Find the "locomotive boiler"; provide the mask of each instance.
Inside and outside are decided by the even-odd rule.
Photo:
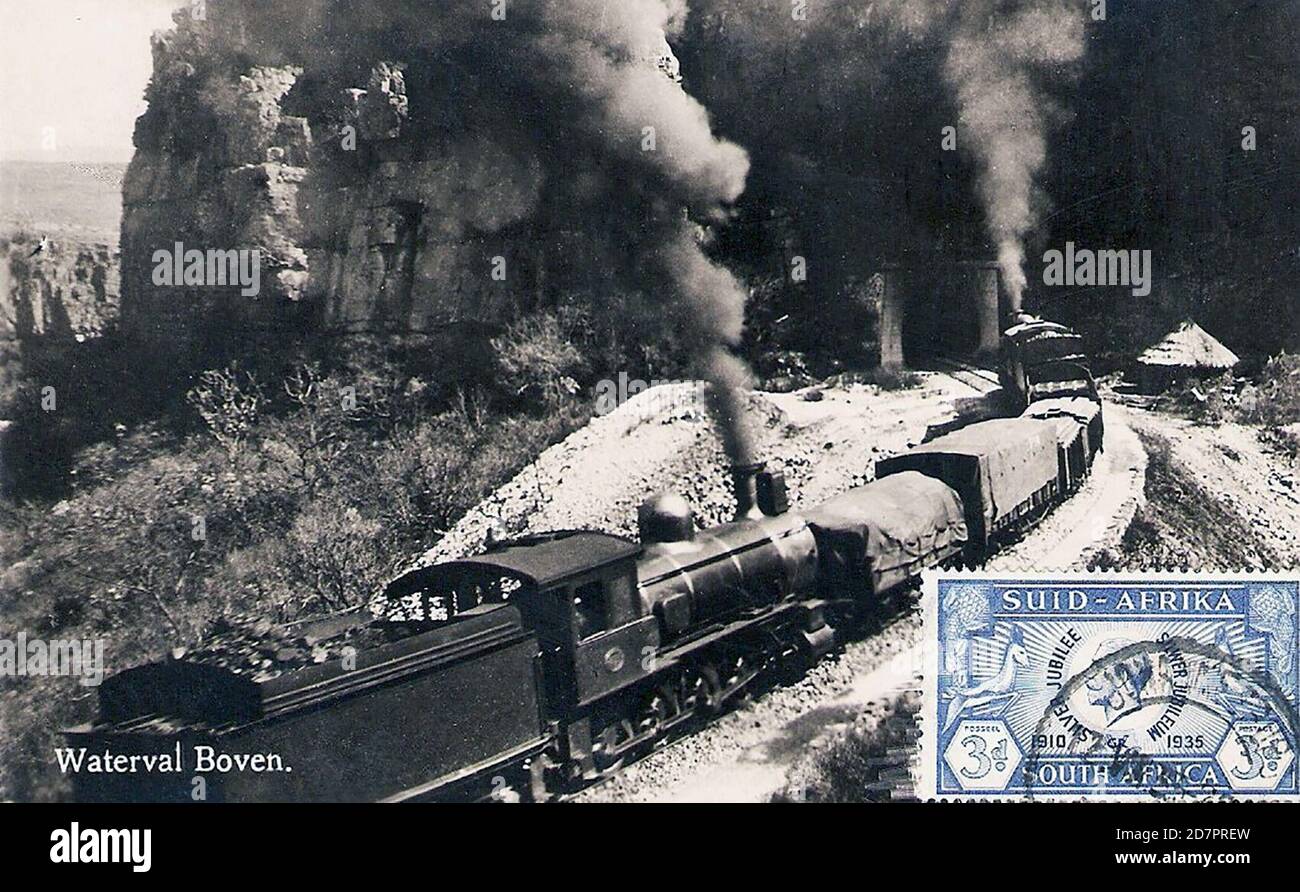
[[[1097,392],[1083,347],[1083,339],[1079,334],[1066,326],[1022,313],[1015,316],[1010,327],[1003,333],[1000,343],[999,379],[1002,386],[1021,410],[1037,401],[1062,396],[1079,395],[1098,402]]]

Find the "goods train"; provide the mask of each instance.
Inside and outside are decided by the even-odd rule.
[[[738,516],[730,523],[697,531],[691,507],[676,494],[653,495],[638,511],[640,542],[596,531],[562,531],[499,542],[480,555],[410,571],[390,584],[362,620],[330,620],[298,630],[309,643],[343,635],[356,646],[348,655],[267,677],[180,658],[125,671],[103,682],[97,721],[66,733],[71,747],[123,756],[174,754],[179,770],[144,774],[76,773],[73,792],[81,800],[190,799],[199,773],[207,800],[392,801],[528,797],[538,799],[608,774],[682,725],[722,711],[765,673],[805,667],[829,652],[852,617],[913,583],[926,567],[980,560],[1001,542],[1026,528],[1082,484],[1103,444],[1102,407],[1080,356],[1072,354],[1031,364],[1030,401],[1021,416],[977,423],[876,463],[876,480],[804,511],[790,509],[782,476],[754,464],[733,469]],[[212,761],[218,753],[256,768],[224,771]]]

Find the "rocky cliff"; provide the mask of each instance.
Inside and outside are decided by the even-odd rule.
[[[76,367],[88,344],[113,328],[119,313],[118,255],[116,245],[88,240],[86,234],[70,235],[46,227],[51,234],[39,237],[18,233],[0,236],[0,491],[8,492],[19,477],[34,482],[47,472],[54,478],[61,472],[63,455],[57,453],[57,439],[41,440],[25,435],[15,442],[13,415],[21,412],[22,392],[39,395],[41,388],[58,382],[62,399],[71,392],[63,387],[66,377],[48,374],[53,367]],[[82,363],[81,376],[98,382],[90,391],[101,392],[105,371],[90,360]],[[61,418],[45,430],[52,435],[63,422]],[[19,452],[31,459],[23,464]]]
[[[740,339],[744,289],[701,254],[695,222],[721,220],[742,190],[748,162],[742,149],[713,136],[705,109],[685,92],[666,36],[680,29],[680,4],[648,0],[612,12],[602,1],[492,4],[471,0],[381,2],[208,0],[199,19],[181,9],[174,29],[154,37],[154,72],[135,134],[136,153],[125,178],[122,228],[123,322],[126,332],[198,355],[215,340],[260,331],[411,333],[444,331],[457,323],[498,323],[559,296],[615,304],[630,292],[654,324],[680,319],[679,338],[695,356]],[[253,297],[191,277],[159,277],[159,264],[178,251],[258,251],[261,288]],[[701,360],[710,377],[724,363]]]
[[[367,35],[344,41],[337,33],[346,23],[312,18],[329,4],[308,4],[292,23],[275,16],[277,6],[232,0],[211,0],[201,22],[178,11],[175,30],[154,36],[154,75],[147,92],[148,110],[136,124],[136,154],[125,178],[122,228],[123,322],[128,331],[169,345],[194,345],[219,333],[288,326],[313,330],[425,332],[459,322],[498,322],[546,284],[546,276],[583,251],[581,234],[548,223],[558,216],[538,211],[545,177],[530,143],[544,137],[498,101],[482,95],[472,104],[454,93],[483,88],[461,80],[468,60],[439,56],[366,20]],[[188,250],[257,249],[262,263],[261,293],[250,299],[234,289],[154,282],[158,251],[172,251],[178,243]],[[676,62],[665,42],[646,51],[648,65],[679,81]]]
[[[119,281],[117,245],[57,235],[41,238],[21,233],[0,238],[0,340],[6,343],[81,342],[100,336],[115,323],[119,310]]]

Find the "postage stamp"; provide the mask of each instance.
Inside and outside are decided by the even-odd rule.
[[[1168,799],[1173,798],[1300,799],[1296,765],[1298,666],[1297,642],[1299,585],[1296,575],[1007,575],[947,572],[926,576],[924,733],[919,782],[926,797],[1026,799]]]

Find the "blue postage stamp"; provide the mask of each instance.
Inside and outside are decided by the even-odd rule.
[[[925,607],[925,691],[920,783],[924,795],[935,797],[1037,799],[1300,798],[1295,757],[1300,666],[1297,660],[1298,578],[1264,574],[1126,575],[1104,573],[1018,576],[949,572],[927,576]]]

